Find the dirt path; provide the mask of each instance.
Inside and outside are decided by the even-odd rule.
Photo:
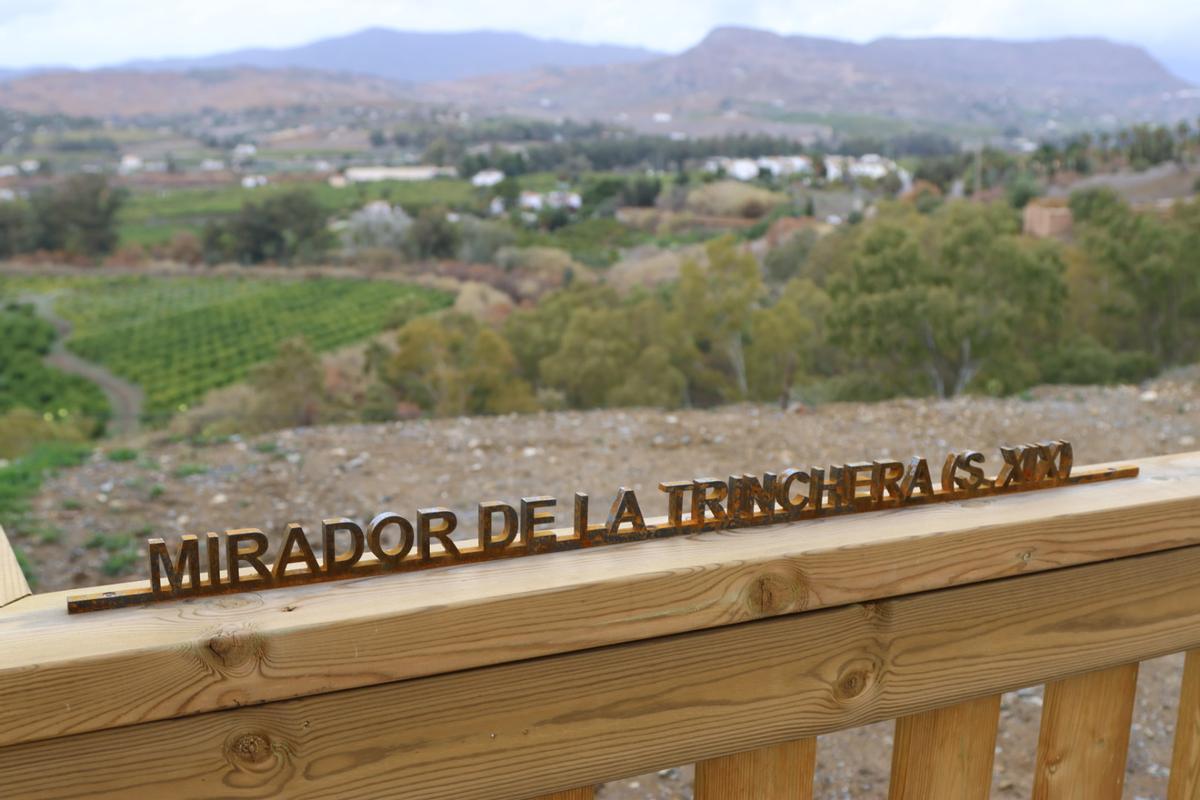
[[[58,335],[49,353],[44,359],[47,364],[65,372],[78,375],[98,385],[106,396],[112,409],[112,416],[108,425],[108,433],[113,436],[125,436],[137,433],[140,429],[144,395],[140,387],[114,374],[104,367],[81,358],[68,350],[65,343],[72,331],[71,323],[58,316],[53,309],[55,294],[36,294],[23,296],[22,301],[32,304],[40,316],[54,326]]]

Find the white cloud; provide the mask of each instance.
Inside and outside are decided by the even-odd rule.
[[[201,54],[251,46],[287,46],[372,25],[421,30],[501,29],[579,41],[627,43],[674,51],[691,46],[715,25],[730,24],[862,41],[885,35],[963,35],[1023,38],[1096,35],[1145,45],[1162,52],[1189,53],[1200,34],[1200,4],[1192,0],[1145,0],[1141,3],[1086,0],[909,0],[850,0],[840,3],[804,3],[793,0],[598,0],[508,0],[502,3],[475,0],[307,0],[85,0],[0,0],[0,66],[63,64],[93,66],[136,58]]]

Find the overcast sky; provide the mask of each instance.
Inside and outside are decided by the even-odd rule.
[[[20,67],[49,64],[89,67],[139,58],[206,54],[250,46],[288,46],[376,25],[412,30],[458,30],[490,28],[579,41],[623,43],[676,52],[693,44],[714,26],[730,24],[864,41],[880,36],[966,35],[1005,38],[1038,38],[1094,35],[1144,45],[1161,58],[1178,65],[1191,61],[1200,73],[1200,0],[887,0],[845,0],[820,3],[802,0],[341,0],[0,0],[0,66]]]

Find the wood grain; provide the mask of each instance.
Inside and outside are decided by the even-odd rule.
[[[993,695],[896,719],[889,800],[986,800],[990,793],[1001,696]]]
[[[1200,649],[1187,652],[1181,684],[1181,689],[1168,789],[1168,800],[1200,800]]]
[[[0,748],[0,785],[15,797],[221,797],[368,798],[402,795],[408,800],[508,800],[563,790],[921,712],[971,699],[1200,646],[1200,546],[719,628],[652,640]]]
[[[0,607],[4,607],[30,595],[31,591],[9,542],[2,527],[0,527]]]
[[[589,786],[555,793],[548,795],[544,795],[534,800],[592,800],[595,796],[594,787]]]
[[[696,764],[694,791],[695,800],[812,800],[816,753],[816,739],[810,737],[701,761]]]
[[[0,613],[0,666],[0,728],[1,745],[375,684],[642,639],[1200,543],[1200,453],[1141,460],[1141,478],[1056,490],[693,536],[417,573],[68,616],[63,593],[35,595]]]
[[[1121,800],[1132,713],[1135,699],[1138,663],[1131,663],[1071,677],[1048,684],[1045,690],[1032,797],[1036,800]]]

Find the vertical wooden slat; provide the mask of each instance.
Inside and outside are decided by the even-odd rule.
[[[1121,800],[1132,713],[1139,665],[1135,663],[1075,676],[1046,685],[1032,797],[1036,800]]]
[[[1001,696],[993,695],[922,713],[899,718],[896,722],[889,793],[889,800],[986,800],[990,791]]]
[[[772,746],[702,761],[696,764],[694,800],[811,800],[816,756],[816,738],[805,738]]]
[[[2,527],[0,527],[0,607],[4,606],[21,598],[29,595],[31,591]]]
[[[1183,673],[1168,790],[1168,800],[1200,800],[1200,649],[1187,652]]]
[[[593,800],[595,795],[594,791],[594,787],[588,786],[542,796],[533,800]]]

